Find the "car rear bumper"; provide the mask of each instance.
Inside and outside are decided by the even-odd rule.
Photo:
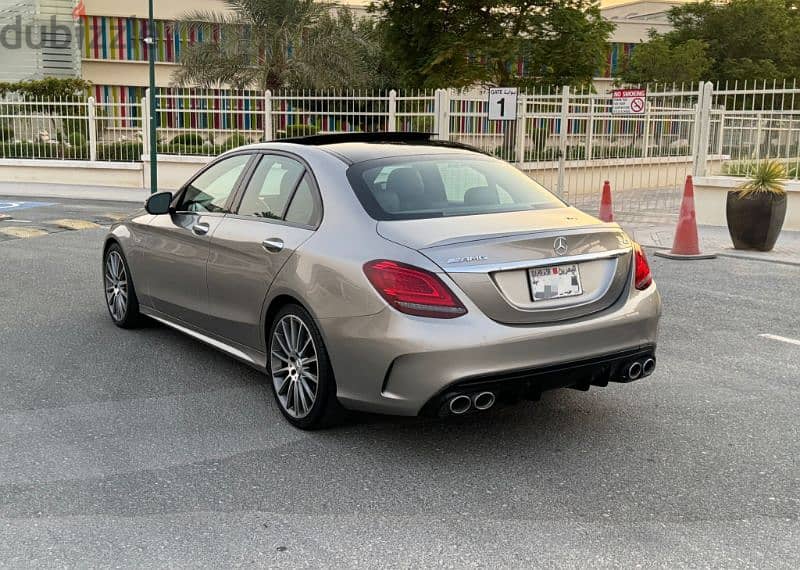
[[[373,316],[338,319],[323,319],[320,323],[337,380],[337,396],[345,407],[356,410],[401,415],[418,415],[438,406],[442,396],[463,385],[487,380],[505,391],[524,385],[526,394],[533,394],[560,385],[584,384],[598,373],[595,384],[603,384],[603,360],[611,359],[612,369],[607,370],[609,380],[617,380],[616,367],[632,355],[653,354],[657,340],[661,301],[655,285],[645,290],[626,294],[612,307],[601,313],[567,322],[545,325],[508,326],[488,319],[475,306],[468,306],[469,314],[457,319],[441,320],[406,316],[388,308]]]
[[[421,410],[421,415],[447,415],[451,413],[449,404],[452,399],[461,395],[474,399],[479,393],[490,393],[493,401],[513,401],[523,399],[537,400],[543,391],[571,387],[587,390],[592,386],[605,387],[611,382],[625,383],[634,381],[651,375],[656,366],[655,345],[578,361],[474,377],[455,382],[430,399]],[[635,374],[630,371],[636,362],[640,367]],[[649,365],[645,372],[641,371],[645,361]]]

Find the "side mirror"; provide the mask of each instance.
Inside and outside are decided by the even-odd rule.
[[[169,213],[173,196],[171,192],[161,192],[152,195],[145,201],[145,208],[148,213],[154,215],[160,215]]]

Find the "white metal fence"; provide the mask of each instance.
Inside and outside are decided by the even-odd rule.
[[[243,92],[166,89],[158,93],[158,154],[212,156],[244,144],[318,133],[388,131],[427,131],[439,139],[465,143],[511,162],[572,203],[587,209],[596,209],[604,179],[612,182],[616,209],[624,214],[663,216],[676,212],[686,174],[748,173],[757,161],[769,158],[785,161],[790,177],[800,178],[800,89],[796,84],[720,85],[703,84],[686,86],[651,86],[643,115],[614,115],[610,95],[562,88],[543,89],[519,95],[516,121],[489,121],[487,93],[481,90],[391,91],[319,91]],[[54,159],[96,161],[147,161],[149,114],[146,98],[139,102],[96,101],[92,99],[22,100],[12,98],[0,103],[0,159]]]

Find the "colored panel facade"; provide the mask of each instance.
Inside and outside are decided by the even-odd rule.
[[[82,20],[82,49],[84,59],[122,61],[148,61],[150,47],[143,42],[148,35],[148,19],[99,16],[85,16]],[[160,20],[155,20],[155,46],[157,62],[175,63],[179,61],[182,47],[207,40],[208,33],[198,27],[182,26],[175,22]],[[218,39],[220,31],[214,30],[211,37]]]

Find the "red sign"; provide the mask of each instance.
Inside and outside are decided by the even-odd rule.
[[[644,114],[646,109],[646,101],[647,93],[645,89],[617,89],[612,91],[612,114]]]

